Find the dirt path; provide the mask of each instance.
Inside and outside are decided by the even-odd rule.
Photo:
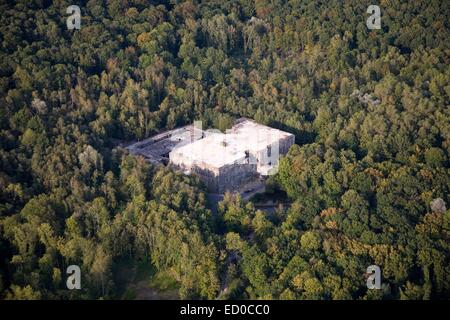
[[[179,300],[178,294],[178,290],[176,289],[162,291],[162,292],[156,289],[148,287],[148,281],[143,280],[138,282],[135,286],[136,296],[136,300]]]

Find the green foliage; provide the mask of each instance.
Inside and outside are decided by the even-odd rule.
[[[176,286],[182,298],[380,299],[449,299],[449,211],[433,212],[428,204],[439,197],[448,205],[449,113],[450,89],[448,25],[449,8],[445,1],[393,1],[381,4],[383,30],[369,31],[365,25],[366,2],[318,1],[157,1],[158,4],[116,0],[101,4],[91,0],[82,7],[82,29],[69,32],[66,27],[61,3],[49,3],[44,10],[33,1],[1,3],[0,100],[0,299],[93,299],[117,297],[121,284],[113,274],[123,260],[151,261],[161,275],[171,275],[160,282]],[[270,188],[281,187],[289,197],[290,207],[273,215],[255,210],[254,206],[228,193],[214,215],[208,208],[203,187],[197,179],[147,163],[143,158],[130,156],[119,146],[200,119],[207,126],[224,130],[240,115],[296,134],[296,143],[281,160],[278,174],[270,180]],[[65,266],[79,264],[84,278],[82,290],[68,292],[65,287]],[[380,265],[383,275],[383,290],[367,291],[363,273],[372,264]],[[132,288],[123,296],[130,298],[137,297]]]
[[[300,242],[301,243],[301,247],[306,250],[318,250],[321,246],[321,240],[319,235],[313,232],[309,231],[305,232],[301,237]]]

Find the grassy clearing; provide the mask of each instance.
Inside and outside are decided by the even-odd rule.
[[[177,282],[171,274],[167,271],[159,271],[148,261],[121,260],[117,262],[114,268],[115,282],[118,289],[118,298],[126,300],[143,299],[150,299],[154,300],[161,299],[179,299],[178,292],[179,287]]]
[[[166,271],[156,273],[150,280],[149,283],[149,287],[152,288],[156,289],[160,291],[171,290],[178,289],[179,287],[177,282],[174,278],[170,273]]]

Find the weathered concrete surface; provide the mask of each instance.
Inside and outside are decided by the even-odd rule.
[[[280,130],[261,125],[251,120],[242,118],[225,134],[216,132],[212,133],[206,132],[203,138],[187,144],[170,152],[169,157],[172,164],[189,174],[194,173],[204,182],[210,192],[215,193],[223,193],[229,190],[236,190],[244,183],[256,176],[260,175],[264,176],[269,175],[278,164],[279,156],[287,153],[290,147],[295,141],[294,135]]]

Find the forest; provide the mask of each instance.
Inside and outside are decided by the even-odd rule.
[[[129,280],[119,277],[129,269],[148,269],[169,279],[178,299],[450,299],[450,212],[449,206],[450,96],[450,6],[443,0],[380,0],[381,30],[369,30],[366,25],[370,1],[306,0],[189,0],[185,1],[103,0],[75,1],[55,0],[0,1],[0,299],[136,299]],[[204,186],[195,176],[184,175],[170,167],[157,166],[130,155],[119,145],[200,120],[209,127],[225,129],[240,116],[296,134],[296,143],[280,161],[279,172],[268,180],[267,193],[284,193],[291,203],[270,215],[234,194],[226,194],[215,215],[209,207]],[[378,264],[382,272],[381,290],[369,290],[366,285],[366,268]],[[77,264],[81,269],[81,290],[66,289],[66,267]],[[81,10],[81,29],[68,30],[66,8],[77,4]]]

